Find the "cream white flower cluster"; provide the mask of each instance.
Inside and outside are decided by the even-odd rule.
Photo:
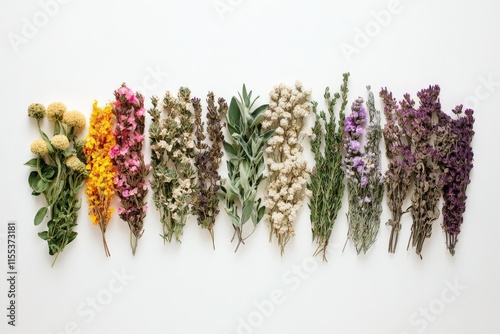
[[[304,91],[301,82],[296,82],[293,88],[282,84],[273,88],[270,94],[269,108],[264,114],[263,129],[275,129],[274,135],[268,140],[266,149],[269,174],[268,179],[269,181],[265,199],[266,213],[264,217],[271,230],[271,239],[273,233],[277,238],[283,255],[285,245],[295,233],[293,224],[307,194],[306,184],[309,174],[306,161],[303,155],[303,148],[301,144],[302,132],[304,121],[311,111],[311,91]]]
[[[153,176],[152,187],[155,204],[160,213],[160,217],[163,227],[163,238],[167,241],[171,241],[173,236],[179,241],[181,237],[185,223],[193,208],[196,184],[196,174],[194,170],[194,153],[195,145],[194,138],[195,124],[194,109],[188,88],[181,87],[176,98],[168,91],[163,100],[163,105],[158,109],[158,99],[153,99],[153,108],[148,112],[154,117],[149,132],[151,141]]]

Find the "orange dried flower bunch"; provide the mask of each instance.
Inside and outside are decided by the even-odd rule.
[[[106,257],[110,255],[105,236],[106,229],[114,210],[110,205],[112,199],[115,192],[114,185],[115,171],[110,154],[110,150],[115,146],[116,142],[113,133],[113,127],[114,117],[112,104],[108,104],[103,108],[98,107],[97,101],[94,101],[92,114],[91,114],[89,131],[86,140],[84,151],[87,157],[87,168],[89,175],[86,181],[87,187],[86,192],[89,209],[88,210],[93,224],[100,226]]]

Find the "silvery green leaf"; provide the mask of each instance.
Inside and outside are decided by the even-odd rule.
[[[242,224],[244,224],[250,219],[252,212],[254,208],[254,202],[252,201],[246,201],[243,208],[242,216],[241,220]]]
[[[270,130],[268,131],[262,135],[261,136],[261,137],[264,142],[268,142],[266,141],[274,134],[274,130]]]
[[[36,157],[38,158],[34,158],[30,160],[23,164],[26,166],[35,168],[37,167],[38,159],[40,158]]]
[[[232,145],[225,141],[223,141],[223,145],[225,152],[231,157],[229,158],[233,158],[237,157],[237,153],[233,146]]]
[[[238,102],[234,96],[231,100],[227,116],[228,122],[228,124],[232,125],[235,129],[241,129],[241,113]]]

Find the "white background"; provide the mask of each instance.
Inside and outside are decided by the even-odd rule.
[[[499,198],[497,133],[500,101],[499,4],[488,0],[402,1],[394,8],[386,1],[223,0],[185,1],[67,1],[47,15],[39,1],[0,1],[0,84],[3,118],[1,129],[1,268],[6,264],[5,227],[8,220],[18,221],[18,246],[17,327],[6,326],[7,284],[2,273],[0,287],[0,333],[137,333],[141,332],[200,333],[497,333],[500,291],[498,210]],[[287,246],[285,255],[280,257],[277,242],[268,243],[268,228],[264,223],[236,254],[230,240],[233,230],[224,212],[219,216],[215,229],[217,249],[212,250],[208,233],[198,227],[194,218],[189,220],[181,243],[162,245],[160,224],[152,200],[136,257],[131,256],[127,225],[115,215],[106,234],[112,257],[105,258],[98,227],[91,225],[84,206],[80,212],[77,239],[67,247],[52,269],[45,242],[36,235],[42,228],[33,226],[33,215],[44,202],[31,196],[27,181],[29,169],[21,165],[32,157],[28,146],[37,136],[34,122],[27,117],[27,105],[36,101],[46,105],[57,100],[90,116],[92,101],[97,98],[101,105],[112,99],[114,90],[124,82],[145,94],[150,107],[149,97],[187,84],[195,95],[204,98],[209,89],[229,100],[246,83],[264,104],[273,85],[301,80],[313,93],[313,98],[321,102],[326,85],[338,90],[343,72],[351,72],[349,104],[359,95],[366,96],[365,85],[370,84],[376,93],[385,85],[400,99],[406,91],[413,95],[430,84],[440,84],[442,107],[449,112],[459,102],[475,106],[474,167],[464,223],[454,258],[448,254],[440,219],[434,223],[433,238],[426,240],[422,260],[406,247],[412,220],[405,216],[396,255],[387,253],[389,230],[384,224],[390,215],[385,205],[378,240],[366,255],[357,256],[350,242],[342,253],[347,230],[344,205],[333,231],[328,264],[310,256],[316,247],[311,242],[309,211],[305,205],[296,224],[297,235]],[[393,9],[381,28],[372,13]],[[340,49],[348,44],[358,50],[348,58]],[[366,27],[371,35],[365,40],[358,36]],[[116,280],[118,273],[126,274],[125,285]],[[227,4],[225,12],[217,11],[216,4]],[[96,311],[88,304],[97,297]],[[9,40],[15,38],[25,38],[17,45]],[[27,21],[39,25],[30,31]],[[271,295],[279,298],[270,306]],[[263,312],[255,305],[266,305]]]

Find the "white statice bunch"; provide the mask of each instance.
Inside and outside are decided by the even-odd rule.
[[[311,92],[304,90],[300,82],[296,82],[293,88],[282,84],[274,87],[270,94],[269,108],[264,114],[262,125],[265,130],[274,130],[273,136],[268,140],[266,150],[268,170],[268,184],[265,197],[266,213],[264,217],[270,228],[270,241],[274,233],[277,239],[282,255],[287,242],[295,235],[294,222],[308,192],[306,186],[310,171],[308,170],[306,161],[303,155],[303,147],[300,140],[305,136],[302,130],[306,117],[311,113]]]

